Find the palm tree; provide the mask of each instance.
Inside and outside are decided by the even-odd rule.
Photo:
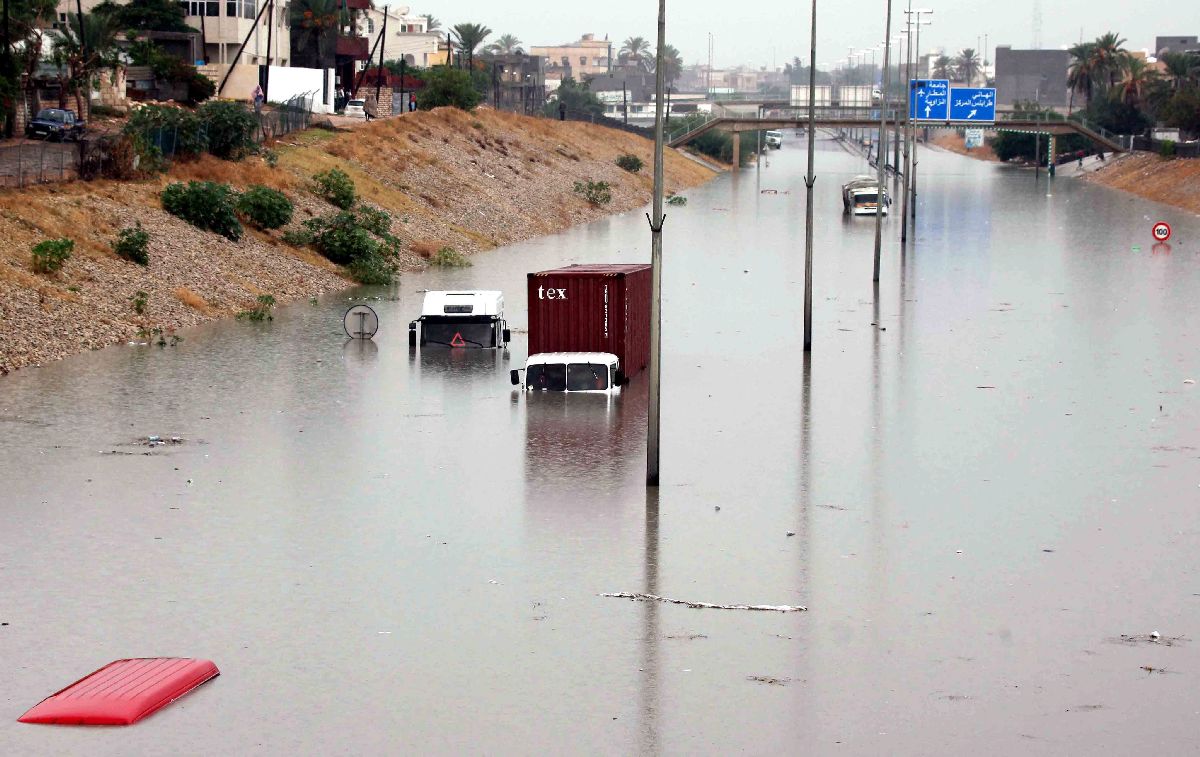
[[[683,60],[678,50],[673,46],[668,44],[664,46],[664,75],[667,87],[672,86],[682,73],[683,64]],[[650,72],[656,72],[657,54],[651,59]]]
[[[426,21],[426,31],[431,32],[438,31],[441,27],[441,21],[431,14],[423,14]]]
[[[1144,59],[1130,56],[1125,63],[1125,77],[1121,85],[1120,95],[1125,104],[1138,110],[1145,101],[1147,89],[1157,81],[1159,76],[1157,70],[1151,68]]]
[[[1094,81],[1100,85],[1106,91],[1112,88],[1121,78],[1127,64],[1128,54],[1123,46],[1126,41],[1114,33],[1108,32],[1097,39],[1093,44],[1091,55],[1092,60],[1091,65]]]
[[[932,73],[934,78],[943,79],[951,79],[955,77],[955,72],[953,60],[949,56],[941,55],[935,60]]]
[[[1167,74],[1170,78],[1173,89],[1178,92],[1182,89],[1186,81],[1200,73],[1200,57],[1185,53],[1165,53],[1160,60],[1165,64]]]
[[[82,16],[70,15],[67,25],[60,30],[62,38],[56,50],[60,61],[65,62],[70,73],[70,83],[73,89],[78,114],[83,114],[83,98],[84,86],[90,91],[93,77],[101,68],[118,65],[116,42],[118,31],[113,19],[107,14],[99,14],[92,12]],[[60,101],[65,98],[60,93]]]
[[[341,0],[295,0],[290,6],[292,37],[298,51],[308,50],[311,44],[316,48],[316,67],[327,67],[331,62],[326,59],[326,55],[334,50],[337,36],[341,23]]]
[[[523,52],[522,43],[515,35],[509,34],[503,34],[485,49],[490,53],[496,55],[510,55]]]
[[[978,55],[974,49],[968,48],[962,50],[958,55],[956,59],[957,72],[963,81],[969,86],[974,82],[981,70],[981,64]]]
[[[474,55],[476,50],[493,31],[489,28],[481,24],[469,23],[460,23],[451,28],[460,48],[467,54],[467,65],[468,71],[473,70]]]
[[[629,38],[624,42],[619,52],[620,58],[632,62],[645,68],[649,69],[648,60],[651,55],[649,42],[644,38],[638,36]]]
[[[1092,97],[1095,81],[1093,66],[1093,50],[1095,43],[1088,42],[1074,45],[1068,51],[1071,57],[1071,61],[1068,71],[1067,81],[1071,94],[1068,113],[1072,112],[1074,96],[1077,92],[1085,97],[1085,102],[1090,103]]]

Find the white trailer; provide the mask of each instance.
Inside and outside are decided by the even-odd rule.
[[[790,103],[792,107],[807,107],[809,100],[808,85],[791,85],[791,92]],[[820,107],[832,105],[832,87],[828,85],[816,85],[814,89],[815,106]]]
[[[455,348],[505,348],[510,341],[511,335],[504,318],[504,299],[501,291],[430,291],[425,294],[421,316],[409,324],[409,346],[435,346]]]

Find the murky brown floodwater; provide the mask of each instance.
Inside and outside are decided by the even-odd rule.
[[[473,269],[406,276],[391,300],[373,302],[384,323],[375,343],[347,345],[340,327],[346,296],[280,310],[273,324],[225,323],[191,331],[177,348],[114,348],[0,379],[0,641],[0,754],[732,753],[1181,753],[1196,750],[1200,637],[1200,386],[1200,289],[1200,219],[1059,176],[1054,182],[949,155],[923,152],[917,243],[901,256],[893,217],[877,306],[870,284],[872,221],[842,219],[838,186],[865,165],[826,142],[818,158],[815,343],[810,366],[800,353],[804,143],[790,134],[762,172],[722,177],[667,212],[662,487],[656,499],[643,491],[645,374],[619,399],[513,396],[506,373],[525,359],[524,333],[508,353],[409,353],[406,330],[426,287],[503,288],[514,328],[525,326],[524,273],[566,263],[648,260],[649,234],[641,212],[479,256]],[[210,657],[222,677],[131,729],[21,726],[14,719],[44,696],[114,658],[157,655]],[[641,590],[696,601],[808,605],[810,612],[784,615],[650,606],[596,595]],[[1151,254],[1150,224],[1162,215],[1176,228],[1170,254]],[[147,450],[130,444],[141,434],[182,435],[186,444]],[[1189,642],[1129,646],[1112,640],[1154,631]]]

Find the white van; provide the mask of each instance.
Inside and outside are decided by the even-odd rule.
[[[561,352],[534,354],[526,361],[524,391],[534,391],[615,394],[628,382],[621,370],[617,356],[612,353]],[[509,372],[511,383],[515,386],[521,386],[521,369],[515,369]]]
[[[780,149],[782,145],[783,133],[781,130],[768,130],[766,133],[766,144],[769,148]]]

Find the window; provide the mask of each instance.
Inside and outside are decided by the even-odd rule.
[[[583,391],[604,390],[608,389],[608,371],[607,366],[599,364],[570,364],[567,368],[567,391]]]
[[[570,61],[568,56],[563,56],[561,60],[561,65],[564,67],[569,67],[570,65]]]
[[[368,18],[366,20],[367,27],[366,34],[374,34],[374,24],[372,19]]]
[[[548,391],[566,391],[566,366],[562,364],[541,364],[529,366],[526,378],[527,385],[530,389]]]
[[[587,66],[587,57],[585,56],[581,56],[579,60],[581,66]]]

